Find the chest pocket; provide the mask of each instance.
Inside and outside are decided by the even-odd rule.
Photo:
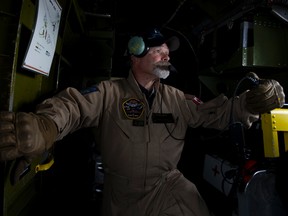
[[[122,110],[124,119],[134,120],[138,120],[144,119],[143,117],[144,109],[145,111],[145,106],[143,102],[135,98],[131,98],[127,99],[124,99],[121,105]]]
[[[145,141],[145,137],[147,137],[147,126],[145,120],[146,113],[145,106],[143,102],[137,99],[133,98],[125,99],[118,102],[118,106],[110,106],[105,115],[109,115],[112,119],[113,125],[109,125],[114,129],[112,130],[117,130],[117,132],[122,131],[123,135],[125,135],[130,141],[135,142],[141,142]]]

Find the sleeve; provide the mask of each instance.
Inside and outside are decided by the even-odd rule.
[[[40,104],[36,108],[36,113],[45,115],[51,118],[56,124],[58,129],[58,133],[57,140],[61,139],[68,134],[73,132],[81,128],[90,127],[94,127],[98,126],[99,120],[101,114],[103,103],[103,97],[104,91],[99,90],[98,86],[94,86],[84,90],[86,91],[81,92],[74,88],[69,87],[51,98],[45,100]]]
[[[240,122],[247,128],[251,127],[252,123],[259,119],[259,115],[251,114],[246,108],[246,103],[245,99],[246,95],[246,91],[240,95],[234,98],[229,99],[224,95],[222,94],[211,100],[206,102],[203,102],[199,100],[192,99],[186,95],[186,99],[192,116],[193,122],[190,122],[190,126],[195,127],[201,126],[206,128],[210,128],[222,130],[228,129],[228,128],[231,123]]]

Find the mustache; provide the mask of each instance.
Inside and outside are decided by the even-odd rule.
[[[169,62],[165,61],[161,61],[156,63],[155,62],[154,67],[161,70],[167,70],[174,73],[177,73],[177,71],[175,67]]]
[[[155,62],[154,67],[159,69],[162,70],[170,70],[171,64],[170,62],[165,61],[161,61],[156,63]]]

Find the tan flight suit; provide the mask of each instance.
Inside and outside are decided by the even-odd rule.
[[[194,184],[187,180],[177,169],[177,164],[180,158],[184,143],[184,137],[188,126],[193,127],[203,126],[209,128],[223,129],[229,125],[231,102],[223,94],[208,102],[199,105],[192,100],[187,100],[183,92],[173,87],[159,83],[155,84],[156,96],[150,109],[145,96],[140,89],[130,70],[128,79],[121,79],[110,81],[103,81],[98,85],[80,93],[77,89],[69,88],[39,105],[37,112],[47,114],[56,122],[59,132],[58,141],[66,135],[80,128],[87,127],[98,127],[100,136],[99,141],[101,145],[101,154],[105,171],[103,216],[160,216],[164,215],[183,216],[206,216],[210,215],[206,205]],[[242,121],[248,128],[259,116],[252,115],[246,111],[244,104],[245,93],[238,98],[234,100],[234,115],[235,121]]]

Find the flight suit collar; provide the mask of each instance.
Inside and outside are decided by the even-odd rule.
[[[128,82],[133,86],[134,90],[135,88],[142,92],[136,79],[135,78],[133,73],[131,69],[130,68],[129,74],[127,78]],[[159,78],[156,82],[155,80],[153,87],[154,91],[158,91],[160,83],[160,79]]]

